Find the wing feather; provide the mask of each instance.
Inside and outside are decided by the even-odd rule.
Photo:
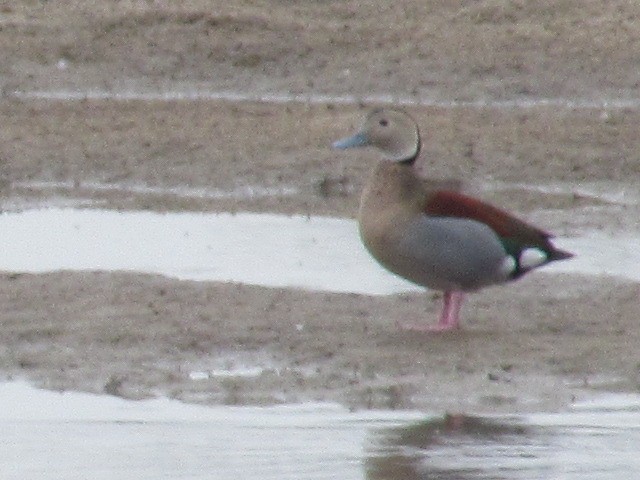
[[[441,190],[433,193],[427,200],[424,211],[428,215],[433,216],[467,218],[475,220],[485,224],[491,228],[502,238],[511,242],[515,241],[523,247],[528,246],[542,247],[545,251],[554,251],[553,247],[549,241],[551,234],[532,226],[504,211],[496,207],[460,193],[446,190]]]

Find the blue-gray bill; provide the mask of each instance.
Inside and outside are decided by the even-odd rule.
[[[369,139],[366,134],[361,132],[350,137],[336,141],[331,146],[336,149],[345,149],[359,147],[363,147],[369,145]]]

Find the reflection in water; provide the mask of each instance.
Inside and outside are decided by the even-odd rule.
[[[606,412],[598,411],[555,414],[537,414],[524,417],[511,416],[495,417],[448,416],[387,430],[375,439],[365,462],[366,478],[370,480],[446,480],[489,479],[520,480],[536,478],[600,479],[636,478],[640,468],[637,447],[640,443],[640,410],[637,406],[629,410]]]
[[[389,430],[372,451],[372,455],[366,460],[367,478],[371,480],[386,480],[402,478],[408,480],[439,479],[456,480],[486,478],[481,463],[474,465],[483,452],[499,451],[504,449],[504,445],[519,443],[511,440],[528,435],[527,428],[514,422],[461,415],[446,415],[445,417],[425,421],[405,427],[401,427]],[[442,459],[453,460],[453,465],[448,465]],[[492,476],[491,478],[513,478],[508,476]]]

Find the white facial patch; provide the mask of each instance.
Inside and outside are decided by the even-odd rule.
[[[506,278],[510,277],[513,274],[517,267],[515,259],[511,255],[507,255],[504,259],[500,268],[500,273]]]
[[[521,252],[519,259],[519,263],[522,270],[529,270],[537,267],[545,263],[548,259],[547,254],[543,251],[537,248],[527,248]]]

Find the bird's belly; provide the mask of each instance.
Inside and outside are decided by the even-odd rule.
[[[472,220],[441,218],[433,218],[424,216],[401,227],[374,230],[361,228],[362,241],[374,258],[386,269],[414,283],[436,290],[473,290],[489,285],[506,281],[508,277],[505,273],[503,266],[507,255],[498,237],[485,225]]]

